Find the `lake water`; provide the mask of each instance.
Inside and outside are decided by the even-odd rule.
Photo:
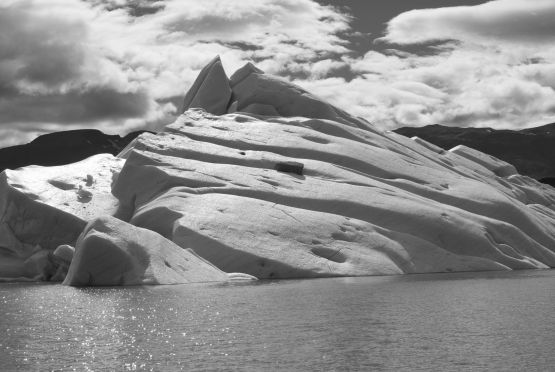
[[[147,287],[105,288],[72,288],[59,285],[0,284],[0,367],[1,371],[22,370],[144,370],[167,371],[177,370],[318,371],[487,371],[546,371],[555,369],[555,270],[499,273],[469,273],[305,280],[269,281],[236,285],[211,284]]]

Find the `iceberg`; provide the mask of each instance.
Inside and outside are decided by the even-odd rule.
[[[93,179],[111,180],[109,190],[91,191],[89,185],[65,180],[60,170],[50,171],[58,186],[72,185],[50,189],[53,195],[73,192],[71,204],[60,196],[36,200],[34,192],[21,193],[36,184],[28,168],[16,171],[29,176],[17,184],[11,170],[3,173],[1,211],[16,200],[34,213],[36,224],[29,230],[17,225],[18,213],[4,213],[1,226],[16,226],[1,242],[5,256],[29,258],[37,245],[48,252],[65,243],[77,247],[64,283],[72,285],[168,283],[246,278],[302,278],[493,270],[542,269],[555,267],[555,189],[519,174],[511,164],[463,146],[447,152],[417,137],[411,139],[376,127],[324,101],[288,81],[268,75],[249,63],[228,78],[218,57],[204,69],[186,95],[183,115],[158,134],[142,133],[111,161],[117,165],[111,177],[90,174]],[[174,257],[169,261],[181,262],[186,251],[192,265],[205,273],[191,279],[161,270],[166,256]],[[151,267],[136,257],[146,255],[133,251],[144,239],[130,243],[137,230],[140,236],[154,234],[161,244],[147,244],[139,250],[157,262]],[[26,275],[1,263],[0,275]],[[75,206],[89,197],[91,205],[86,214]],[[27,239],[31,231],[48,231],[57,238],[52,241],[43,233]],[[68,219],[68,223],[52,225],[51,214]],[[91,278],[84,274],[90,265],[99,269]],[[111,270],[104,279],[103,265]]]
[[[73,257],[63,284],[75,286],[103,286],[169,284],[179,284],[199,282],[228,281],[228,275],[215,267],[198,256],[191,249],[183,249],[154,232],[134,226],[110,216],[102,216],[91,221],[83,231],[76,244],[75,253]]]
[[[120,170],[125,160],[106,154],[99,154],[73,164],[52,167],[30,166],[13,170],[7,169],[0,173],[0,278],[7,279],[24,278],[42,280],[51,280],[55,273],[52,255],[55,249],[61,245],[68,244],[73,246],[88,221],[102,214],[114,214],[117,210],[119,202],[111,193],[111,183]]]

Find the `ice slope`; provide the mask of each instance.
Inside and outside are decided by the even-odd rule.
[[[391,132],[381,132],[365,121],[351,116],[288,82],[267,75],[248,63],[228,80],[218,58],[208,65],[187,94],[185,113],[162,134],[145,134],[136,139],[121,155],[127,160],[112,190],[121,203],[118,216],[137,226],[156,231],[184,248],[189,248],[224,271],[240,271],[262,278],[281,278],[540,268],[554,267],[555,263],[555,194],[553,190],[515,172],[513,167],[499,160],[466,148],[446,152],[420,139],[411,140]],[[289,161],[304,165],[302,174],[277,171]]]
[[[166,271],[145,275],[153,266],[164,270],[163,259],[173,266],[183,259],[171,242],[190,250],[226,273],[241,272],[260,278],[289,278],[545,268],[555,266],[555,189],[518,174],[510,164],[463,146],[447,152],[423,140],[380,131],[364,120],[354,117],[286,81],[267,75],[249,63],[228,78],[218,57],[208,64],[186,95],[183,115],[160,134],[142,134],[127,146],[117,157],[96,157],[69,166],[49,168],[27,168],[2,173],[0,180],[0,277],[46,279],[60,277],[53,251],[60,245],[74,245],[87,222],[108,214],[124,222],[108,219],[116,227],[103,231],[105,223],[95,222],[87,228],[73,258],[66,284],[127,284],[171,282]],[[157,263],[151,266],[137,259],[135,245],[144,243],[143,250]],[[150,234],[142,228],[160,234],[154,238],[135,238]],[[98,230],[104,233],[99,245],[94,245]],[[169,246],[173,248],[156,250],[154,246]]]
[[[64,281],[65,285],[82,286],[105,286],[128,285],[163,284],[178,284],[198,282],[228,281],[227,275],[209,263],[199,257],[191,250],[183,249],[154,232],[133,226],[115,218],[106,216],[92,220],[83,231],[77,242],[74,256]]]
[[[59,245],[68,244],[73,245],[88,221],[99,215],[116,213],[119,202],[111,193],[111,186],[114,176],[121,170],[124,160],[108,154],[100,154],[70,165],[49,167],[31,166],[14,170],[6,170],[0,174],[0,278],[24,278],[40,280],[49,280],[56,272],[50,255]]]

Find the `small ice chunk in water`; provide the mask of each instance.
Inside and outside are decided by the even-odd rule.
[[[230,281],[234,281],[253,280],[258,280],[256,277],[248,274],[242,273],[227,273],[228,278]]]
[[[73,247],[69,245],[65,244],[59,246],[54,250],[53,255],[56,258],[61,262],[65,263],[69,266],[73,258],[74,253],[75,251],[74,247]]]

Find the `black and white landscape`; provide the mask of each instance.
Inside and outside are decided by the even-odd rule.
[[[555,299],[549,289],[555,265],[555,180],[553,121],[555,117],[555,2],[544,0],[444,1],[422,0],[378,5],[356,0],[341,2],[304,0],[214,1],[71,0],[9,1],[0,10],[0,82],[0,280],[0,304],[6,315],[0,328],[8,337],[0,342],[7,370],[508,370],[548,370],[554,360],[548,347],[553,329],[546,325]]]
[[[57,246],[75,246],[75,255],[64,283],[78,285],[172,284],[181,282],[214,280],[183,268],[175,254],[155,260],[164,250],[152,250],[151,232],[162,235],[155,246],[175,246],[172,250],[188,249],[226,273],[240,272],[261,279],[273,279],[546,268],[555,266],[555,240],[553,207],[555,189],[519,174],[512,165],[463,145],[446,152],[420,139],[383,132],[362,119],[358,119],[283,80],[265,74],[249,63],[228,78],[218,56],[203,69],[185,97],[185,113],[159,134],[141,134],[116,156],[103,154],[72,164],[55,167],[29,167],[2,173],[2,218],[5,253],[2,276],[43,280],[64,280],[56,264]]]
[[[542,182],[555,186],[555,145],[555,123],[551,123],[542,126],[519,130],[465,127],[467,128],[433,125],[422,127],[402,127],[394,131],[409,137],[419,137],[436,145],[446,150],[462,145],[490,154],[515,166],[519,173],[536,179]]]

